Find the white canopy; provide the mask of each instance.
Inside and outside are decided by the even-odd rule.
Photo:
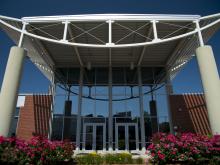
[[[127,14],[91,14],[89,15],[46,16],[32,17],[24,17],[20,19],[0,16],[0,26],[16,44],[19,44],[20,35],[24,33],[23,47],[28,50],[28,58],[51,80],[52,75],[59,76],[59,68],[77,68],[89,66],[93,68],[99,67],[103,68],[110,67],[134,67],[139,66],[144,67],[165,68],[169,70],[172,77],[190,60],[199,44],[198,31],[201,30],[204,42],[207,42],[210,37],[220,28],[220,14],[217,14],[204,17],[197,15],[183,15]]]

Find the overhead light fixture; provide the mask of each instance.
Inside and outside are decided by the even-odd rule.
[[[180,68],[181,67],[187,63],[187,61],[183,61],[182,63],[176,66],[172,69],[171,70],[173,71]]]

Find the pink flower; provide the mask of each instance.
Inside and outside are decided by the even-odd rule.
[[[162,160],[166,159],[165,158],[165,155],[163,154],[159,151],[158,150],[158,154],[157,152],[159,158]]]
[[[153,143],[149,145],[148,148],[150,150],[155,148],[154,144]]]
[[[177,144],[180,148],[181,147],[183,146],[183,142],[177,142]]]
[[[169,144],[165,144],[164,147],[165,148],[167,149],[171,146]]]
[[[35,157],[35,154],[32,154],[30,155],[32,159],[33,158]]]
[[[4,143],[4,137],[2,136],[0,136],[0,145],[3,141]]]
[[[155,155],[155,153],[151,153],[151,156],[154,157]]]
[[[167,140],[171,142],[176,142],[176,138],[173,134],[169,134],[167,137]]]
[[[174,155],[177,153],[174,151],[172,151],[171,154]]]

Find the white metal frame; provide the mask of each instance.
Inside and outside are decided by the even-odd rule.
[[[106,124],[104,123],[84,123],[83,128],[83,148],[81,149],[86,150],[85,148],[86,138],[86,134],[87,136],[86,131],[87,126],[92,126],[93,128],[93,140],[92,147],[92,151],[96,151],[96,130],[97,126],[102,126],[103,128],[103,151],[107,150],[106,149]]]
[[[121,126],[125,127],[125,150],[128,151],[129,151],[129,126],[133,126],[135,127],[135,131],[136,147],[136,151],[139,150],[139,141],[138,128],[138,124],[136,123],[115,123],[115,149],[116,151],[120,151],[118,147],[118,127]]]
[[[113,48],[132,47],[143,46],[162,43],[175,40],[189,36],[194,34],[199,33],[199,37],[200,43],[204,43],[201,36],[201,31],[202,31],[220,22],[220,18],[210,23],[203,27],[199,27],[199,21],[213,18],[220,17],[220,13],[204,17],[201,17],[197,15],[157,15],[135,14],[106,14],[82,15],[62,16],[58,16],[36,17],[25,17],[21,19],[12,18],[10,17],[0,16],[0,23],[22,34],[19,43],[20,46],[24,35],[38,39],[54,43],[62,44],[72,46],[86,47],[101,48]],[[68,24],[72,22],[83,22],[87,21],[91,22],[95,21],[106,22],[109,24],[109,39],[108,43],[102,44],[90,44],[82,43],[70,42],[66,40],[66,36]],[[148,41],[140,43],[118,44],[112,43],[112,23],[115,21],[144,21],[152,23],[153,27],[154,38],[152,41]],[[54,23],[52,22],[58,23],[60,22],[65,24],[63,32],[63,39],[59,40],[41,36],[26,31],[24,26],[24,28],[20,29],[6,22],[5,20],[9,20],[19,22],[25,25],[33,23]],[[156,23],[164,21],[175,21],[177,22],[188,21],[196,24],[196,28],[193,30],[184,34],[178,35],[173,37],[162,39],[158,38],[157,33]]]
[[[76,150],[79,150],[80,148],[81,131],[81,123],[82,115],[81,117],[82,109],[82,101],[83,85],[83,79],[84,69],[82,68],[80,68],[80,75],[79,88],[78,103],[77,119],[77,127],[76,134],[79,136],[76,136]]]
[[[144,111],[143,96],[142,82],[141,67],[136,68],[139,70],[137,70],[138,72],[138,84],[139,94],[140,98],[139,96],[140,113],[140,120],[141,136],[141,147],[143,152],[145,152],[146,149],[145,144],[145,134],[144,119]]]

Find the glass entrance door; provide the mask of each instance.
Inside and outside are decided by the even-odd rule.
[[[86,150],[105,150],[106,148],[106,136],[105,138],[106,133],[105,124],[101,123],[86,123],[84,124],[83,133],[83,149]]]
[[[115,145],[116,150],[137,150],[139,149],[138,142],[138,128],[137,123],[116,123],[115,128],[115,133],[116,147]]]

